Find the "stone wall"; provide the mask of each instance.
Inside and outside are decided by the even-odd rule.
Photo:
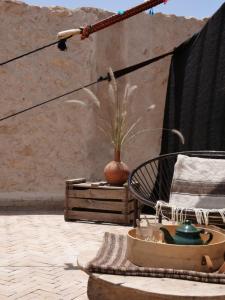
[[[97,128],[97,117],[93,104],[83,108],[67,102],[65,100],[82,99],[86,100],[87,96],[84,92],[79,92],[2,122],[0,124],[0,159],[1,163],[0,182],[0,197],[2,201],[9,198],[56,199],[63,199],[65,179],[70,178],[85,177],[89,179],[101,179],[104,166],[113,156],[113,150],[111,145]],[[150,16],[144,13],[92,35],[88,40],[80,41],[78,37],[68,41],[68,51],[62,52],[54,46],[45,50],[4,66],[0,67],[0,83],[1,93],[0,100],[2,117],[53,97],[92,81],[108,71],[109,65],[115,70],[147,59],[169,51],[201,29],[205,21],[160,14]],[[73,10],[57,7],[51,8],[30,6],[18,1],[0,0],[0,17],[1,21],[0,32],[1,39],[0,50],[0,62],[55,40],[58,31],[79,27],[84,24],[89,24],[108,16],[112,13],[92,8],[84,8]],[[140,128],[157,128],[162,126],[163,115],[170,59],[166,58],[118,80],[119,87],[122,93],[124,86],[127,82],[138,85],[138,89],[131,100],[129,111],[130,122],[143,115],[143,121]],[[157,131],[140,135],[124,148],[122,159],[132,168],[159,153],[161,132]],[[107,103],[107,81],[92,88],[105,105]],[[146,108],[153,103],[157,106],[154,111],[147,113]]]

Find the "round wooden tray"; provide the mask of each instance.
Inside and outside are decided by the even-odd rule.
[[[218,270],[220,266],[224,263],[225,249],[225,234],[216,230],[206,229],[213,234],[213,240],[207,245],[177,245],[147,241],[137,238],[136,229],[133,229],[128,232],[127,243],[127,258],[136,265],[145,267],[168,268],[206,272]],[[164,225],[173,236],[177,226],[173,225]],[[212,267],[209,271],[209,265],[208,261],[212,261]]]

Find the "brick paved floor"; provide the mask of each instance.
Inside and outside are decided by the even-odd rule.
[[[83,300],[87,299],[86,291],[88,278],[86,274],[78,269],[76,262],[76,258],[85,248],[100,245],[103,234],[106,231],[124,233],[130,228],[122,226],[79,222],[65,222],[62,215],[49,215],[9,214],[0,216],[0,300],[8,299],[35,300],[42,300],[46,299],[53,300],[65,300],[70,299]]]

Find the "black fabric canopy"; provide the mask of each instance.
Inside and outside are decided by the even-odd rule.
[[[183,134],[185,138],[185,145],[182,145],[176,135],[168,134],[168,132],[163,133],[161,150],[161,154],[185,150],[225,150],[225,2],[221,7],[209,20],[200,32],[196,34],[190,39],[175,49],[171,64],[170,71],[167,94],[163,128],[178,128]]]

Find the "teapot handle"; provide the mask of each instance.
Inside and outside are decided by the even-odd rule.
[[[199,232],[205,234],[207,234],[209,236],[208,240],[204,242],[205,245],[209,244],[209,243],[212,239],[213,238],[213,234],[210,232],[205,231],[205,229],[203,229]]]

